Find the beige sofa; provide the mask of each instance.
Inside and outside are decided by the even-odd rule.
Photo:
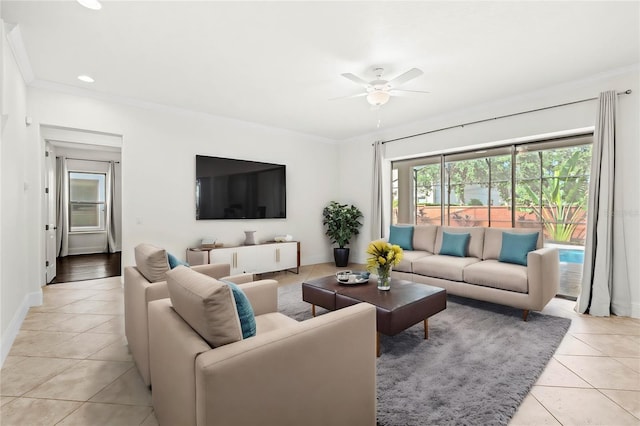
[[[167,274],[171,298],[149,302],[149,335],[153,406],[160,425],[202,426],[209,425],[307,425],[376,425],[376,359],[375,355],[376,311],[372,305],[362,303],[301,322],[296,321],[277,312],[277,284],[273,282],[256,282],[241,286],[255,313],[257,335],[250,337],[212,348],[208,341],[232,333],[227,328],[237,329],[237,324],[215,316],[224,311],[219,295],[226,285],[182,267],[178,267]]]
[[[414,227],[413,236],[413,250],[405,250],[402,262],[393,269],[391,276],[445,288],[451,294],[505,305],[523,309],[523,318],[525,322],[530,310],[542,310],[557,293],[559,284],[559,260],[557,248],[543,248],[542,232],[540,232],[535,250],[528,253],[526,266],[498,261],[502,245],[502,232],[517,233],[531,233],[537,230],[517,228],[451,227],[431,225],[419,225]],[[458,257],[439,254],[442,246],[443,231],[450,233],[470,233],[467,257]]]
[[[166,250],[147,244],[139,244],[135,249],[136,266],[128,266],[124,268],[125,333],[130,351],[134,361],[146,385],[150,386],[148,336],[148,302],[169,297],[166,281],[166,272],[170,271]],[[230,270],[230,264],[209,264],[190,267],[194,270],[217,279],[224,277],[238,283],[253,281],[253,276],[248,273],[240,276],[228,277]]]

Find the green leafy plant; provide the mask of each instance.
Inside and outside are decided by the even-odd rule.
[[[528,196],[532,201],[530,206],[536,214],[542,221],[550,239],[559,242],[570,242],[578,226],[584,220],[588,188],[588,182],[586,177],[574,178],[580,159],[580,153],[576,152],[571,156],[562,162],[553,170],[553,174],[542,187],[542,198],[528,186],[524,186]]]
[[[359,229],[362,225],[360,220],[363,216],[360,210],[353,205],[341,204],[331,200],[330,204],[323,209],[323,225],[327,227],[325,234],[330,238],[331,242],[337,244],[340,248],[344,248],[348,244],[352,237],[359,234]]]

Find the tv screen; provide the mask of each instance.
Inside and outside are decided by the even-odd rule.
[[[253,219],[286,218],[286,165],[266,163],[225,158],[196,155],[196,219]]]

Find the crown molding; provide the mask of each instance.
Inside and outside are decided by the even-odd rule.
[[[339,141],[320,136],[287,129],[234,118],[206,113],[149,101],[128,97],[103,93],[98,91],[45,80],[35,79],[27,86],[34,88],[41,89],[108,102],[117,104],[166,113],[170,113],[185,116],[205,118],[209,119],[213,118],[239,124],[246,127],[250,127],[272,132],[274,131],[287,133],[298,136],[303,136],[307,139],[311,139],[317,142],[328,144],[336,145]]]
[[[28,85],[36,79],[26,50],[19,25],[14,25],[7,33],[7,39],[18,67],[25,82]]]

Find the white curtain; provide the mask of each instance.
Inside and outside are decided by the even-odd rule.
[[[107,250],[110,253],[115,253],[117,249],[116,221],[115,210],[114,206],[115,202],[116,169],[114,161],[110,161],[106,177],[106,198],[105,202],[106,212]]]
[[[57,180],[56,185],[57,193],[56,207],[57,227],[56,231],[57,257],[64,257],[68,255],[69,235],[69,186],[67,165],[67,161],[65,157],[56,157],[56,170]]]
[[[372,191],[371,214],[371,239],[374,240],[382,238],[382,220],[383,198],[382,175],[383,149],[383,144],[380,140],[373,143],[373,164]]]
[[[614,246],[621,251],[616,256],[616,262],[626,262],[625,254],[623,221],[617,224],[614,235],[614,209],[619,208],[623,197],[615,201],[615,138],[617,94],[614,90],[600,93],[592,151],[592,160],[589,189],[588,217],[581,293],[576,309],[581,313],[588,313],[594,316],[609,316],[612,310],[612,297],[614,293],[629,293],[629,280],[625,273],[614,276]],[[630,307],[621,307],[613,309],[613,314],[630,315]],[[626,264],[615,270],[627,272]]]

